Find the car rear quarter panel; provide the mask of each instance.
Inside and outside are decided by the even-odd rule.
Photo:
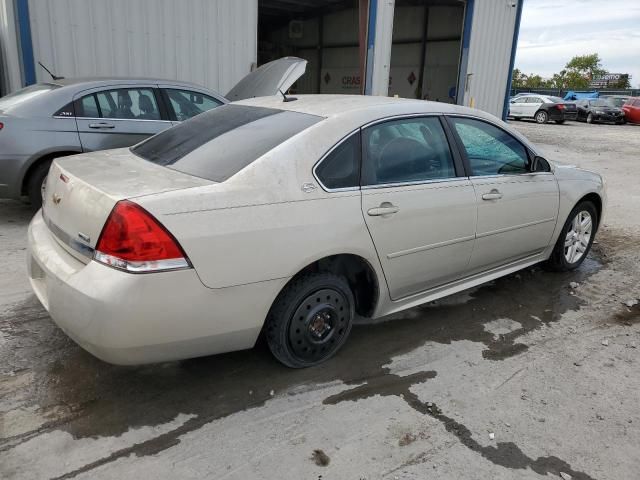
[[[298,136],[285,142],[225,182],[209,186],[138,198],[138,202],[156,216],[177,238],[192,262],[203,283],[210,288],[220,288],[281,278],[290,278],[315,260],[337,254],[352,254],[361,256],[375,267],[379,280],[383,279],[378,260],[361,211],[361,198],[358,190],[328,193],[323,190],[313,176],[312,170],[316,162],[351,129],[351,125],[336,126],[320,122]],[[302,190],[302,184],[310,184],[314,187],[308,193]]]

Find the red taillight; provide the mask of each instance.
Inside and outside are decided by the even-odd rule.
[[[563,110],[567,107],[563,104],[557,104],[557,108],[560,110]]]
[[[93,259],[110,266],[132,272],[148,272],[186,268],[190,268],[190,262],[175,238],[148,212],[140,206],[130,201],[124,200],[116,203],[103,228],[97,243]]]
[[[1,121],[0,123],[0,130],[2,130],[4,126],[4,125]]]

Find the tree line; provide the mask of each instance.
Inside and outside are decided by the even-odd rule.
[[[525,74],[517,68],[513,69],[512,84],[512,88],[550,88],[576,90],[583,90],[588,89],[593,78],[601,76],[609,73],[602,66],[602,61],[597,53],[575,56],[570,60],[560,72],[556,73],[550,78],[544,78],[537,74]],[[607,88],[627,89],[631,87],[630,80],[628,75],[623,75],[620,79],[614,82],[610,82]]]

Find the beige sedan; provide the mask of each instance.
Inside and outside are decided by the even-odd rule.
[[[375,318],[413,307],[542,262],[554,270],[576,269],[586,257],[602,218],[606,192],[600,175],[545,160],[523,136],[493,116],[472,109],[440,103],[377,97],[316,95],[285,101],[282,96],[248,100],[219,107],[174,127],[134,147],[57,159],[48,176],[44,206],[30,224],[28,267],[32,288],[55,322],[81,346],[101,359],[118,364],[137,364],[186,358],[251,348],[262,330],[275,357],[286,365],[298,368],[317,364],[334,355],[346,341],[355,316]]]

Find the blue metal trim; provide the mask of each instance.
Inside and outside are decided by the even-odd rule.
[[[25,87],[26,86],[36,83],[35,65],[31,33],[28,0],[15,0],[15,4],[17,12],[20,46]]]
[[[467,0],[465,12],[462,37],[461,54],[459,70],[459,76],[456,95],[456,103],[460,105],[463,103],[465,90],[468,61],[468,56],[471,34],[474,6],[474,0]]]
[[[367,33],[367,51],[366,64],[365,87],[365,95],[371,95],[372,93],[373,74],[374,52],[376,32],[377,10],[377,4],[378,0],[370,0],[369,5],[369,13]]]
[[[510,63],[503,107],[502,119],[506,120],[508,111],[509,101],[512,82],[512,78],[519,34],[524,0],[518,0],[514,30]]]

